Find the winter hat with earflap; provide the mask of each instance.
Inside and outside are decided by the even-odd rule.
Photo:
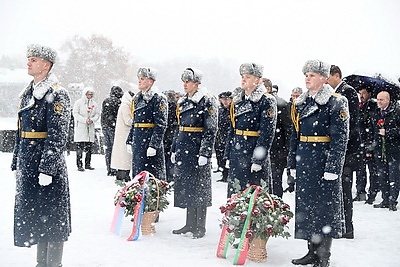
[[[247,74],[253,75],[260,78],[263,76],[263,71],[264,67],[262,65],[254,63],[243,63],[240,67],[240,75]]]
[[[328,63],[318,60],[308,60],[305,64],[302,69],[303,74],[307,73],[308,72],[313,72],[318,73],[327,78],[328,78],[330,73],[330,69],[331,65]]]
[[[201,83],[202,77],[203,79],[203,74],[200,70],[193,68],[186,68],[182,74],[181,76],[181,80],[184,81],[189,81]]]
[[[50,62],[54,64],[56,60],[57,54],[55,50],[49,47],[44,46],[37,44],[32,44],[27,47],[27,55],[26,53],[27,58],[30,57],[39,57]]]
[[[150,79],[154,81],[156,81],[157,75],[157,70],[153,68],[147,67],[143,67],[139,68],[137,73],[137,77],[144,77]]]

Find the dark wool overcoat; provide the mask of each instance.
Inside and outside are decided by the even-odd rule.
[[[288,160],[288,168],[296,170],[296,198],[295,221],[295,238],[310,240],[315,236],[340,238],[344,230],[344,217],[341,175],[344,163],[349,133],[349,115],[347,99],[339,94],[335,94],[330,86],[325,84],[315,97],[309,97],[308,91],[302,94],[295,102],[294,109],[292,108],[292,117],[294,117],[294,126],[292,130],[290,148]],[[319,136],[332,138],[330,142],[323,142],[301,141],[300,136],[304,138]],[[340,177],[335,180],[323,180],[324,172],[336,174]]]
[[[176,156],[174,179],[174,206],[182,208],[191,208],[208,207],[212,205],[211,174],[211,158],[217,130],[218,111],[217,100],[213,96],[206,94],[205,89],[199,89],[190,99],[187,94],[179,100],[177,108],[178,120],[178,130],[175,135],[172,146],[172,151]],[[199,167],[198,160],[200,156],[208,157],[208,164]],[[183,130],[183,127],[189,127],[204,128],[203,131],[196,132],[188,130]]]
[[[51,74],[33,88],[33,81],[21,92],[18,116],[19,123],[13,157],[12,170],[16,170],[16,187],[14,229],[14,245],[19,246],[24,246],[28,247],[39,242],[62,242],[67,240],[71,230],[71,223],[70,200],[68,181],[67,168],[65,161],[64,152],[67,141],[70,118],[70,101],[67,91],[60,87],[55,76]],[[52,177],[52,183],[45,186],[39,184],[39,174],[45,174]]]
[[[140,92],[135,95],[133,101],[133,121],[131,129],[127,139],[127,144],[132,144],[132,173],[133,177],[143,171],[147,171],[154,175],[157,179],[166,180],[165,160],[164,155],[163,137],[167,124],[167,115],[168,109],[166,97],[163,94],[159,93],[157,88],[154,86],[144,93]],[[149,147],[156,149],[156,155],[151,157],[147,157],[147,151]],[[153,127],[147,127],[152,123]],[[142,127],[141,125],[147,125],[146,127]]]
[[[228,197],[235,192],[233,185],[236,178],[240,183],[240,190],[244,190],[250,185],[260,185],[261,178],[271,185],[271,175],[270,150],[274,137],[277,118],[277,106],[275,97],[266,93],[265,85],[259,85],[246,99],[243,88],[236,88],[233,93],[233,101],[231,105],[231,119],[232,121],[225,151],[225,158],[229,159],[230,168],[228,178]],[[257,172],[251,172],[251,165],[254,163],[262,166],[261,170]],[[237,131],[242,131],[257,132],[259,136],[253,136],[245,134],[237,134]]]

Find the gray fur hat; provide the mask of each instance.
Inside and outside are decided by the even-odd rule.
[[[263,76],[263,71],[264,67],[262,65],[254,63],[242,63],[240,67],[240,75],[247,74],[253,75],[260,78]]]
[[[27,58],[30,57],[39,57],[50,62],[54,64],[56,60],[57,54],[55,50],[49,47],[37,44],[32,44],[27,47],[27,52],[26,54]]]
[[[137,73],[137,77],[143,77],[148,78],[154,81],[156,81],[157,75],[157,70],[153,68],[147,67],[143,67],[139,68]]]
[[[305,64],[302,69],[303,74],[307,73],[308,72],[313,72],[318,73],[327,78],[328,78],[330,73],[330,69],[331,65],[328,63],[318,60],[308,60]]]
[[[184,81],[189,81],[201,83],[203,77],[203,73],[199,70],[194,68],[186,68],[182,74],[181,76],[181,80]]]

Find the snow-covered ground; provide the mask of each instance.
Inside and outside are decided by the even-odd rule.
[[[114,177],[106,176],[104,155],[93,155],[94,171],[78,172],[75,165],[75,152],[67,157],[70,184],[72,211],[72,233],[64,249],[63,266],[68,267],[85,266],[83,267],[152,266],[232,266],[235,249],[229,250],[227,259],[216,258],[216,250],[220,232],[219,224],[221,217],[219,207],[226,201],[226,183],[215,182],[221,177],[219,173],[213,174],[213,206],[208,209],[207,232],[205,238],[194,240],[188,235],[177,236],[170,232],[184,225],[186,212],[172,205],[160,216],[160,220],[156,225],[157,234],[150,236],[143,236],[137,241],[126,242],[133,224],[126,217],[123,226],[122,236],[116,236],[109,231],[114,209],[113,199],[118,187],[114,183]],[[354,209],[355,240],[334,240],[331,260],[334,267],[360,266],[365,267],[400,267],[400,211],[392,212],[386,209],[376,209],[361,202],[355,202]],[[15,267],[36,266],[36,248],[19,248],[13,246],[13,211],[15,188],[14,174],[10,171],[11,153],[0,153],[0,174],[2,178],[0,190],[0,266],[11,266]],[[271,238],[267,243],[268,260],[264,263],[245,262],[249,266],[293,266],[289,261],[306,253],[306,242],[292,237],[287,240],[282,238]],[[283,199],[294,208],[294,193],[285,193]],[[294,220],[289,225],[293,236]]]

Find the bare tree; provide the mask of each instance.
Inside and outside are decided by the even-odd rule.
[[[60,50],[61,59],[55,70],[60,80],[66,87],[70,84],[82,83],[86,86],[93,87],[96,92],[96,97],[99,102],[103,100],[108,94],[111,86],[118,85],[128,91],[129,83],[132,79],[135,68],[134,64],[130,62],[130,55],[121,48],[114,47],[111,40],[105,37],[98,35],[93,35],[87,39],[80,36],[75,36],[63,44]]]

